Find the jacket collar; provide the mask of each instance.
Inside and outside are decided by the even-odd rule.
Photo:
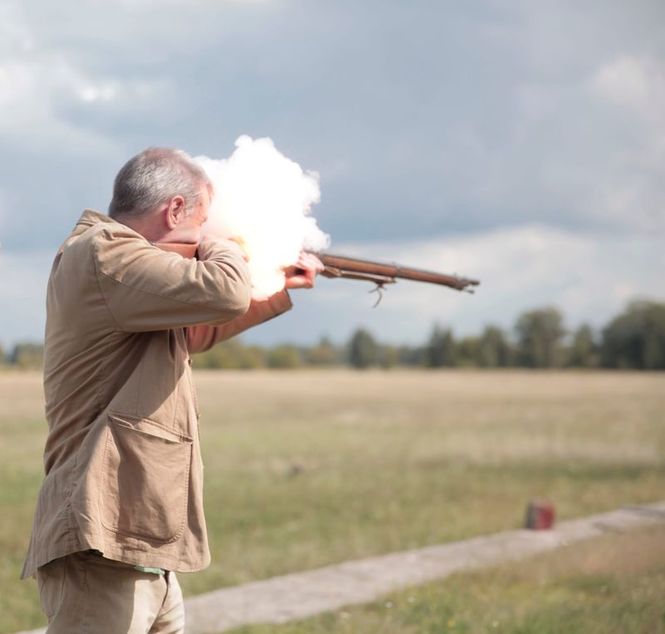
[[[87,227],[93,226],[101,222],[104,223],[113,223],[117,224],[117,221],[105,214],[91,209],[85,209],[78,221],[77,226],[81,225]]]
[[[85,209],[78,221],[73,231],[73,235],[79,235],[92,227],[102,224],[116,232],[120,232],[124,234],[130,234],[147,241],[146,238],[127,225],[118,221],[103,213],[90,209]]]
[[[78,221],[75,227],[72,235],[75,236],[82,234],[89,228],[99,224],[114,225],[120,228],[125,233],[129,233],[134,235],[165,251],[178,253],[183,257],[191,258],[195,257],[198,244],[165,243],[151,242],[130,227],[118,221],[103,213],[90,209],[85,209]]]

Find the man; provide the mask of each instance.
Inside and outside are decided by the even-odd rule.
[[[196,397],[192,383],[190,355],[290,309],[289,288],[311,288],[321,264],[314,258],[305,259],[287,272],[285,289],[264,301],[250,301],[250,278],[241,248],[232,242],[201,238],[213,188],[203,171],[186,154],[178,150],[151,148],[132,158],[117,174],[108,216],[87,209],[56,255],[48,283],[44,381],[48,436],[44,455],[45,477],[37,503],[32,535],[22,577],[37,575],[42,607],[49,620],[49,633],[182,633],[185,620],[182,597],[174,572],[197,571],[207,566],[210,560],[202,502],[202,473]],[[198,258],[182,256],[188,250]]]

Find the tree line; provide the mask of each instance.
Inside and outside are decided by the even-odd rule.
[[[219,344],[209,351],[194,356],[194,367],[208,369],[246,369],[350,366],[359,369],[376,367],[389,368],[402,366],[435,368],[452,367],[504,368],[511,367],[539,368],[610,368],[652,370],[665,370],[665,303],[643,300],[632,302],[619,314],[598,331],[585,324],[570,332],[565,326],[563,314],[556,307],[541,307],[521,313],[509,331],[490,324],[479,334],[457,338],[450,328],[436,324],[423,344],[415,346],[384,344],[367,330],[359,327],[346,343],[336,344],[325,336],[313,346],[299,346],[287,344],[272,346],[245,345],[239,337]],[[42,363],[42,346],[34,343],[18,343],[7,355],[0,348],[0,364],[20,368],[39,368]]]

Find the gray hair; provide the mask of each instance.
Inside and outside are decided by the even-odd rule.
[[[109,208],[109,216],[116,217],[123,214],[137,216],[148,213],[177,195],[181,195],[185,200],[185,213],[192,213],[195,201],[204,185],[212,192],[212,184],[205,172],[186,152],[177,149],[153,147],[146,149],[129,160],[119,171],[114,182],[113,195]]]

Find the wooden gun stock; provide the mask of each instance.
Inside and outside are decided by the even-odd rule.
[[[386,284],[394,283],[399,279],[404,279],[442,285],[461,291],[473,293],[473,287],[480,284],[478,280],[402,266],[395,264],[388,264],[324,253],[315,253],[325,267],[322,275],[331,278],[343,278],[370,281],[381,287]]]

